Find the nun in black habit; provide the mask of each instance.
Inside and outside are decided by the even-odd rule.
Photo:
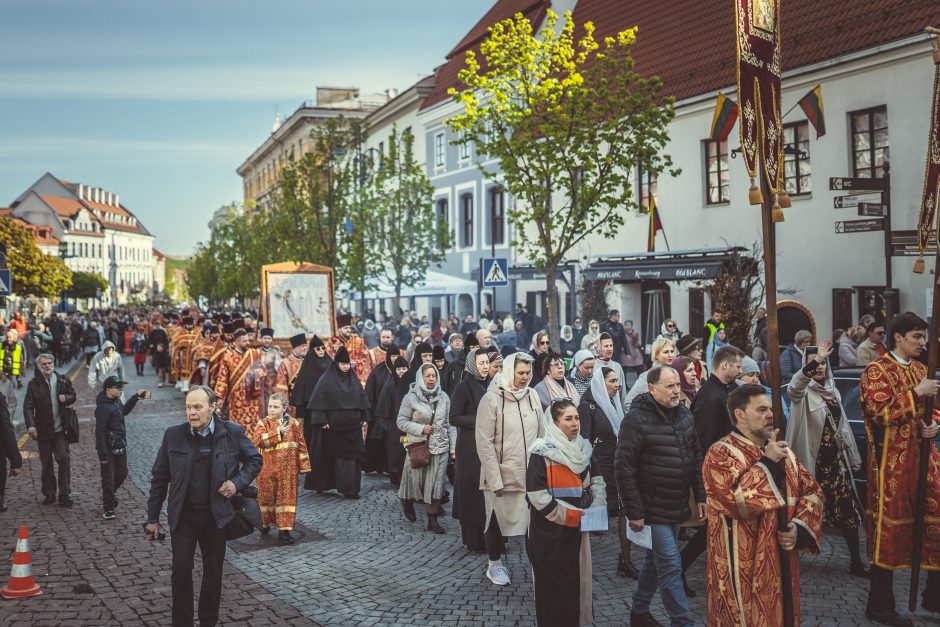
[[[408,362],[399,355],[393,357],[391,363],[391,375],[387,377],[373,409],[376,427],[384,433],[383,445],[390,481],[393,486],[399,487],[406,456],[406,452],[400,440],[402,434],[396,423],[400,405],[398,389],[400,383],[406,376],[409,371]],[[368,435],[372,435],[371,428]]]
[[[450,424],[457,428],[453,516],[460,521],[463,542],[468,550],[478,553],[486,552],[484,540],[485,507],[483,494],[479,488],[481,463],[476,449],[475,432],[477,409],[488,388],[489,360],[485,351],[474,348],[467,354],[466,365],[467,376],[456,386],[451,399]]]
[[[479,343],[474,332],[466,334],[463,349],[454,361],[447,365],[447,369],[444,373],[444,383],[443,387],[446,393],[451,396],[456,388],[457,384],[463,379],[466,374],[466,363],[469,352],[475,348],[479,348]]]
[[[368,432],[365,444],[366,450],[366,460],[364,468],[365,473],[375,472],[384,474],[388,469],[387,456],[385,448],[385,440],[387,433],[387,424],[378,422],[375,411],[378,405],[379,397],[384,386],[389,379],[393,377],[393,362],[399,355],[399,348],[393,344],[388,348],[383,363],[375,367],[370,374],[366,382],[365,390],[371,409],[369,413]]]
[[[352,369],[349,355],[345,347],[340,347],[335,354],[333,366],[320,378],[308,404],[313,428],[320,430],[319,444],[312,457],[314,488],[318,493],[336,488],[346,498],[359,498],[362,466],[365,462],[365,448],[362,436],[362,424],[367,421],[370,405],[361,384]]]
[[[319,337],[314,334],[309,343],[309,349],[297,375],[290,395],[289,402],[295,409],[297,418],[302,420],[305,440],[307,444],[309,459],[314,460],[314,452],[321,435],[321,429],[313,429],[311,422],[311,411],[308,407],[309,401],[320,378],[332,366],[332,361],[326,352],[325,345]],[[306,473],[304,483],[304,489],[313,490],[314,485],[313,473]]]

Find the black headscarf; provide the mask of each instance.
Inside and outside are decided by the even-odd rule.
[[[360,382],[352,368],[345,372],[340,371],[339,363],[350,363],[350,357],[345,347],[340,347],[335,354],[333,365],[320,378],[308,403],[307,408],[323,411],[340,410],[368,410],[370,406],[364,390]]]
[[[402,367],[408,367],[408,362],[400,355],[394,357],[390,367],[392,375],[387,378],[383,387],[378,396],[378,402],[373,411],[374,417],[386,419],[396,420],[400,406],[400,402],[397,389],[403,379],[407,378],[407,373],[400,377],[397,372],[397,368]]]
[[[409,366],[409,370],[398,382],[398,399],[399,405],[410,389],[410,384],[416,380],[417,373],[424,361],[422,357],[423,354],[433,354],[433,349],[429,343],[423,342],[416,347]]]
[[[324,353],[323,357],[317,357],[314,348],[324,346],[323,342],[315,335],[310,339],[309,348],[296,377],[290,398],[290,405],[297,407],[305,408],[321,376],[330,368],[332,361],[328,354]]]

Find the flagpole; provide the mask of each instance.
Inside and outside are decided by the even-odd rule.
[[[667,248],[667,252],[671,250],[670,246],[668,242],[668,238],[666,234],[665,228],[664,227],[660,230],[663,234],[664,238],[664,244],[665,242]]]

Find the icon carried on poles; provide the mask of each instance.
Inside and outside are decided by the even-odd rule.
[[[481,260],[482,267],[483,287],[496,287],[508,285],[508,262],[507,258],[490,258]]]
[[[3,598],[7,599],[37,596],[42,594],[40,587],[35,581],[32,572],[32,563],[29,547],[27,526],[23,525],[19,531],[19,538],[16,545],[10,577],[7,585],[0,589],[0,594]]]

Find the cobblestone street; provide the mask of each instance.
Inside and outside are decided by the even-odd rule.
[[[508,563],[514,582],[505,588],[494,587],[484,576],[485,556],[467,554],[459,540],[459,524],[449,516],[442,520],[448,534],[440,536],[425,532],[423,509],[416,524],[405,521],[386,477],[370,475],[363,478],[362,497],[358,502],[304,492],[298,501],[297,545],[279,548],[274,537],[253,536],[229,545],[222,602],[222,624],[359,625],[444,625],[448,624],[535,625],[531,575],[521,539],[512,539]],[[0,602],[0,624],[44,625],[170,624],[170,544],[145,542],[141,529],[150,469],[164,429],[182,420],[182,394],[170,389],[157,390],[152,374],[139,379],[131,373],[129,390],[153,389],[153,400],[140,402],[128,419],[130,479],[118,495],[121,503],[116,521],[101,520],[100,483],[93,446],[93,401],[81,370],[76,381],[79,414],[84,421],[81,444],[72,447],[74,508],[40,505],[39,463],[34,442],[25,444],[25,473],[9,482],[7,500],[10,510],[0,516],[1,575],[6,578],[19,524],[29,525],[34,574],[45,592],[42,597]],[[820,555],[802,557],[802,608],[804,625],[867,625],[864,615],[868,584],[848,575],[848,558],[842,538],[828,534]],[[592,538],[596,625],[626,625],[634,582],[616,575],[617,548],[613,532]],[[704,557],[690,571],[689,582],[699,593],[691,602],[694,620],[705,623]],[[899,605],[906,605],[908,573],[901,573],[895,582]],[[940,624],[921,610],[914,621],[919,625]],[[667,623],[661,604],[656,606],[653,615]],[[636,550],[633,562],[640,564],[641,552]]]

